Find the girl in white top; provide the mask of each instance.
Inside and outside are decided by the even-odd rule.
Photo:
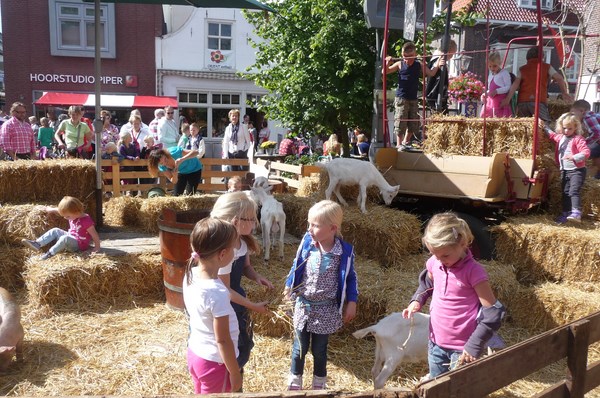
[[[247,298],[244,290],[241,285],[242,275],[262,286],[272,290],[273,284],[253,269],[249,256],[249,252],[260,253],[260,246],[252,234],[256,221],[257,204],[244,192],[231,192],[222,195],[218,198],[211,212],[211,217],[229,221],[236,226],[239,237],[235,245],[234,254],[234,260],[227,266],[219,269],[219,276],[223,282],[230,290],[232,304],[238,319],[240,333],[238,341],[239,354],[237,359],[239,365],[242,370],[249,358],[253,343],[252,331],[249,319],[248,309],[262,313],[267,313],[267,302],[254,303]]]
[[[194,385],[195,394],[221,393],[240,390],[242,383],[241,371],[236,361],[237,353],[237,342],[239,331],[237,319],[231,304],[228,290],[217,276],[219,268],[230,264],[234,256],[234,247],[239,238],[236,229],[231,223],[213,218],[206,218],[196,224],[190,238],[192,249],[192,256],[186,267],[183,283],[183,296],[186,309],[189,315],[188,366]]]

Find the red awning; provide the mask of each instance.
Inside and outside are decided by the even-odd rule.
[[[177,108],[177,100],[175,97],[159,96],[142,96],[102,94],[100,101],[101,107],[110,108],[118,107],[131,108],[149,107],[152,108],[163,108],[167,106]],[[69,93],[59,92],[46,92],[33,104],[40,105],[63,105],[67,106],[74,105],[91,107],[95,106],[95,98],[94,94]]]

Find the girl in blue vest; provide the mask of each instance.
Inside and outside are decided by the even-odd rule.
[[[328,336],[341,328],[343,324],[351,321],[356,315],[356,305],[358,293],[356,274],[354,268],[354,255],[353,246],[341,240],[340,235],[343,212],[339,204],[329,200],[323,200],[314,205],[308,212],[308,229],[299,247],[291,270],[286,281],[284,295],[295,302],[293,321],[295,331],[292,353],[291,369],[288,381],[288,390],[301,390],[305,359],[310,344],[314,360],[312,389],[326,389]]]

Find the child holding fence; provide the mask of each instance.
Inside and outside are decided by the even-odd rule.
[[[482,96],[482,101],[486,102],[482,108],[480,117],[512,117],[512,111],[510,104],[503,106],[501,104],[509,91],[512,83],[510,73],[505,69],[501,69],[501,58],[499,52],[493,51],[488,55],[488,66],[489,70],[488,81],[488,90]]]
[[[100,239],[95,227],[94,222],[90,216],[84,212],[84,204],[76,198],[69,196],[65,196],[59,203],[58,208],[50,207],[46,208],[47,213],[56,213],[68,220],[69,224],[69,230],[65,231],[59,228],[53,228],[35,240],[22,239],[22,243],[35,251],[41,251],[42,247],[56,240],[54,245],[45,253],[39,258],[44,261],[60,252],[67,251],[73,252],[86,251],[90,245],[90,241],[95,242],[92,251],[94,253],[100,251]]]
[[[428,361],[430,370],[427,378],[434,378],[464,363],[472,362],[481,357],[485,346],[499,328],[506,309],[495,297],[490,286],[488,275],[483,267],[475,261],[469,249],[473,236],[466,222],[451,212],[435,214],[428,223],[422,241],[432,255],[426,262],[426,269],[419,275],[419,286],[408,307],[402,311],[403,318],[411,318],[415,312],[419,311],[431,296],[430,315],[430,335]]]
[[[356,304],[358,296],[357,281],[354,265],[354,251],[352,245],[342,240],[340,235],[343,212],[340,205],[330,200],[323,200],[311,207],[308,213],[308,230],[304,236],[285,284],[284,297],[294,301],[294,314],[293,318],[294,332],[291,367],[288,379],[288,390],[303,390],[303,374],[306,355],[310,345],[314,360],[312,390],[326,389],[327,371],[327,349],[329,335],[340,329],[344,322],[350,322],[356,315]]]
[[[205,218],[196,224],[190,236],[192,255],[186,267],[182,287],[185,306],[189,317],[188,366],[194,385],[195,394],[205,394],[238,391],[242,385],[242,379],[240,369],[236,361],[239,329],[235,313],[230,303],[230,295],[227,288],[218,277],[218,270],[232,261],[238,236],[235,226],[228,222],[212,218]]]

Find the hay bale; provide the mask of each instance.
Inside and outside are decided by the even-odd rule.
[[[202,195],[171,197],[160,197],[144,199],[139,211],[139,225],[144,232],[149,233],[157,234],[159,230],[158,225],[158,221],[163,209],[168,208],[178,211],[184,211],[196,209],[212,209],[215,202],[220,195],[216,194],[202,194]]]
[[[105,254],[98,254],[91,256],[84,254],[59,254],[44,261],[35,256],[29,259],[23,276],[28,293],[29,301],[34,307],[48,307],[52,309],[57,309],[62,306],[79,306],[85,310],[95,301],[106,303],[115,302],[123,300],[132,300],[139,296],[151,296],[156,297],[163,294],[163,279],[160,254],[150,252],[130,254],[119,256],[109,256]]]
[[[531,158],[533,143],[533,118],[503,119],[486,118],[486,146],[482,151],[483,139],[483,127],[484,119],[474,118],[466,118],[462,116],[433,116],[427,125],[427,138],[423,143],[423,152],[437,156],[459,155],[482,156],[490,156],[495,153],[508,152],[513,158]],[[538,129],[539,145],[538,155],[553,153],[553,145],[544,135],[543,131]]]
[[[583,186],[581,194],[582,208],[583,214],[591,218],[596,221],[600,221],[600,180],[593,178],[593,174],[588,166],[588,174]]]
[[[22,239],[35,239],[50,229],[56,227],[63,229],[68,229],[68,222],[62,217],[53,213],[46,213],[46,205],[24,204],[20,205],[8,205],[0,206],[0,235],[6,243],[20,244]],[[51,205],[56,207],[56,204]]]
[[[22,275],[25,262],[31,251],[20,245],[19,246],[0,244],[0,257],[3,261],[0,261],[0,286],[12,291],[14,291],[24,286]]]
[[[377,261],[384,266],[401,266],[401,257],[419,252],[421,248],[420,239],[421,222],[417,217],[406,212],[382,206],[371,205],[368,213],[364,214],[355,206],[344,207],[344,219],[342,225],[342,231],[343,239],[354,245],[357,254]],[[282,195],[277,197],[282,201],[286,217],[286,231],[300,238],[306,231],[308,211],[318,200],[314,198],[299,198],[292,195]]]
[[[93,161],[77,159],[67,160],[49,160],[45,161],[29,160],[22,160],[11,162],[0,162],[0,179],[2,183],[0,187],[0,203],[28,203],[32,202],[57,203],[66,195],[79,198],[85,204],[94,199],[96,169]],[[91,216],[93,211],[87,206]]]
[[[555,121],[563,114],[569,112],[572,104],[564,101],[564,100],[553,99],[549,99],[547,102],[548,109],[551,119]]]
[[[413,295],[418,287],[418,276],[425,267],[425,263],[429,256],[428,254],[423,253],[405,256],[402,259],[402,268],[392,268],[384,270],[383,281],[383,288],[381,293],[387,296],[387,302],[386,315],[395,312],[400,312],[407,307]],[[428,314],[428,305],[424,310]]]
[[[600,235],[594,226],[586,223],[576,226],[557,226],[550,217],[534,216],[528,216],[509,219],[500,225],[491,228],[496,240],[496,252],[500,261],[507,264],[512,264],[515,268],[518,280],[522,283],[529,284],[547,281],[600,282]]]
[[[302,178],[296,195],[302,197],[307,197],[319,200],[325,199],[325,192],[329,184],[328,172],[325,170],[321,170],[319,174],[314,173],[311,177]],[[340,187],[340,192],[343,198],[350,203],[356,203],[357,197],[358,199],[359,187],[357,183],[352,185],[345,185]],[[382,203],[381,196],[379,190],[376,186],[371,186],[367,188],[367,199],[368,203]],[[332,194],[332,200],[336,200],[335,194]]]
[[[116,226],[134,227],[139,226],[139,212],[141,207],[144,202],[144,199],[137,197],[122,196],[113,198],[104,204],[104,221],[107,225]]]
[[[545,282],[534,286],[523,288],[514,300],[511,311],[514,323],[529,330],[533,333],[538,333],[555,327],[564,325],[591,314],[600,310],[600,291],[595,287],[593,291],[585,290],[585,285],[581,286],[576,283],[559,283]]]

